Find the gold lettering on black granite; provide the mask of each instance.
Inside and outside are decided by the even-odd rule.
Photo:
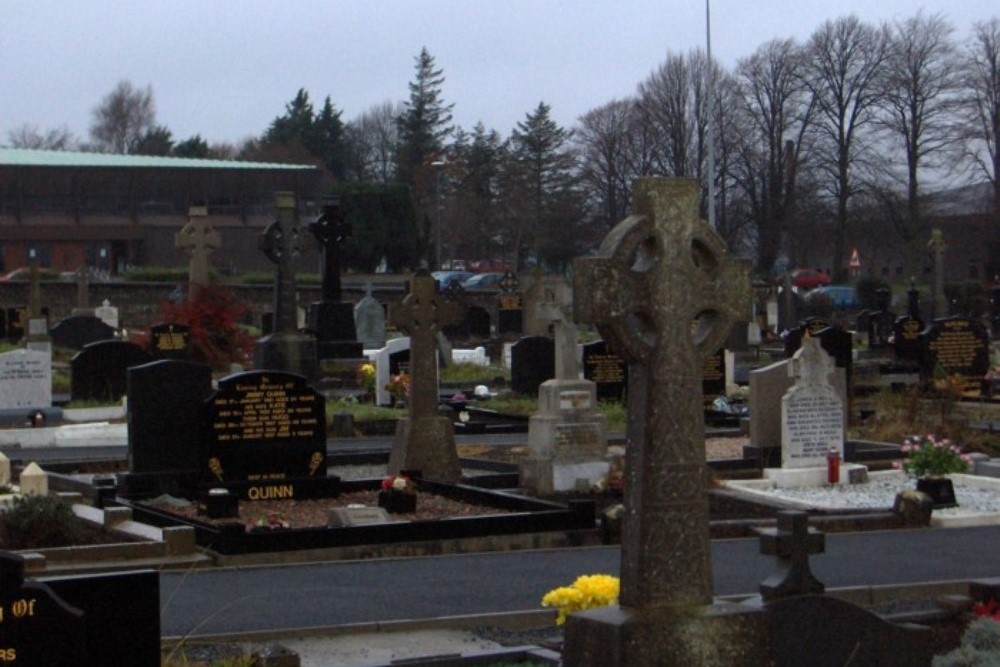
[[[586,359],[586,363],[591,372],[590,380],[598,384],[615,383],[625,383],[625,362],[621,357],[611,354],[590,354]]]
[[[11,602],[9,610],[0,605],[0,623],[6,623],[24,619],[35,617],[37,600],[34,598],[21,598]],[[0,662],[7,663],[13,663],[17,661],[17,647],[4,647],[0,649]]]
[[[290,484],[282,485],[254,486],[248,487],[247,497],[251,500],[290,499],[294,497],[294,486]]]
[[[264,377],[261,384],[236,384],[233,396],[215,398],[217,418],[213,426],[218,442],[231,442],[244,440],[279,439],[314,436],[319,421],[314,415],[316,396],[311,393],[299,393],[291,391],[295,386],[293,382],[271,383]]]

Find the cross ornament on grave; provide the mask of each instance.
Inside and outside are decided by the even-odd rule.
[[[822,594],[825,590],[824,584],[815,578],[809,567],[809,556],[823,553],[825,549],[825,534],[808,527],[808,516],[807,512],[786,510],[777,513],[777,528],[757,529],[760,536],[760,553],[775,556],[777,568],[773,574],[760,584],[761,597],[766,602],[795,595]]]
[[[393,304],[390,309],[390,321],[410,337],[410,370],[409,421],[403,427],[409,430],[404,434],[398,432],[389,464],[390,473],[405,470],[420,470],[425,476],[454,481],[461,477],[461,469],[455,447],[451,422],[437,413],[438,395],[436,347],[436,337],[443,327],[461,323],[465,309],[460,303],[448,301],[437,293],[437,281],[423,268],[412,278],[410,294],[398,304]]]
[[[259,248],[276,267],[274,298],[274,333],[285,333],[297,331],[297,323],[295,299],[296,287],[292,261],[301,252],[299,229],[295,219],[296,204],[294,192],[278,192],[276,196],[276,205],[278,212],[278,219],[269,225],[259,239],[258,244]]]
[[[175,236],[175,247],[186,252],[190,258],[189,265],[189,278],[190,292],[192,297],[199,286],[209,285],[209,256],[221,246],[221,236],[207,220],[207,207],[189,207],[189,221]]]
[[[324,202],[322,214],[314,222],[309,225],[309,229],[320,244],[322,255],[322,288],[323,300],[329,302],[340,302],[342,294],[339,259],[339,250],[348,237],[352,235],[352,225],[346,219],[338,200],[331,199]]]
[[[695,179],[649,179],[639,180],[635,188],[635,213],[610,231],[595,257],[576,259],[574,269],[574,311],[579,320],[595,323],[603,337],[629,361],[629,424],[621,576],[621,604],[635,608],[711,603],[713,588],[709,533],[701,378],[703,358],[722,347],[732,325],[743,316],[750,298],[749,266],[728,256],[722,238],[698,216],[699,189]]]

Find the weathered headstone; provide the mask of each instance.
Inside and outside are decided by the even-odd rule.
[[[208,211],[206,206],[191,206],[189,211],[187,224],[175,235],[175,247],[187,253],[189,257],[189,279],[188,298],[194,299],[199,289],[209,285],[210,255],[221,246],[221,235],[215,230],[207,219]]]
[[[274,371],[253,371],[229,376],[218,381],[218,389],[205,403],[202,420],[203,426],[201,464],[204,485],[228,488],[247,500],[294,499],[329,495],[338,480],[327,476],[326,451],[326,422],[323,396],[307,385],[305,378],[293,374]]]
[[[132,367],[127,370],[128,402],[128,475],[124,476],[124,487],[129,493],[158,495],[164,493],[193,497],[196,492],[201,461],[200,440],[202,433],[201,415],[202,407],[212,390],[211,367],[193,362],[167,359]]]
[[[555,344],[551,337],[545,336],[525,336],[518,340],[511,348],[511,388],[515,393],[527,396],[537,396],[538,389],[543,382],[555,377]]]
[[[189,357],[190,352],[189,348],[191,335],[191,327],[185,324],[175,323],[159,323],[150,327],[150,349],[157,358],[164,359],[185,359]]]
[[[79,315],[72,315],[59,321],[50,331],[51,341],[58,346],[78,350],[91,343],[114,339],[116,330],[99,318],[92,314],[83,314]]]
[[[701,391],[701,359],[723,345],[732,324],[746,313],[750,297],[749,267],[728,257],[722,240],[697,214],[700,188],[694,179],[641,179],[634,195],[636,213],[611,230],[594,258],[577,259],[574,265],[576,317],[596,324],[601,334],[629,360],[629,421],[622,551],[620,604],[571,615],[566,626],[563,660],[576,666],[692,664],[763,665],[767,649],[761,613],[749,610],[728,614],[712,602],[712,580]],[[699,321],[692,336],[692,321]]]
[[[109,326],[114,329],[120,328],[119,313],[119,309],[111,304],[109,300],[105,299],[102,303],[102,305],[94,310],[94,315],[100,319]]]
[[[321,253],[320,273],[322,282],[322,300],[311,304],[307,316],[309,329],[316,336],[317,354],[320,359],[360,359],[363,347],[356,334],[353,304],[342,300],[339,254],[341,246],[351,234],[352,229],[336,199],[324,201],[322,212],[308,228],[320,245]]]
[[[51,356],[43,352],[24,349],[19,349],[0,354],[0,410],[39,408],[48,407],[52,405],[51,375]]]
[[[563,315],[554,303],[550,315],[554,320],[555,344],[555,378],[547,380],[540,385],[538,392],[539,410],[530,416],[528,438],[529,457],[519,465],[521,486],[542,495],[573,490],[580,485],[589,488],[608,474],[606,422],[604,416],[597,409],[595,384],[588,380],[580,379],[576,354],[576,325],[562,319]]]
[[[461,478],[461,468],[454,440],[454,427],[449,419],[437,413],[438,395],[436,337],[442,327],[461,320],[464,310],[459,304],[447,301],[436,292],[436,280],[425,270],[421,270],[410,280],[410,293],[399,303],[390,308],[390,319],[394,325],[410,336],[410,366],[411,386],[408,418],[399,420],[388,467],[391,474],[406,470],[418,471],[425,477],[455,482]]]
[[[259,239],[259,248],[275,266],[273,324],[272,332],[257,340],[254,347],[254,368],[289,372],[308,378],[314,377],[318,368],[317,363],[316,340],[298,332],[296,301],[296,286],[293,261],[301,252],[300,235],[295,194],[290,192],[280,192],[275,195],[278,219],[270,224]]]
[[[370,282],[366,284],[366,295],[354,306],[354,318],[358,339],[364,348],[369,350],[378,349],[384,346],[386,341],[386,333],[385,310],[382,304],[372,296],[372,286]]]
[[[628,366],[626,361],[620,356],[612,352],[606,342],[602,340],[582,344],[582,365],[584,378],[594,382],[596,387],[597,399],[601,401],[620,401],[625,399],[626,395]]]
[[[967,318],[958,316],[936,319],[921,333],[921,375],[924,380],[942,379],[942,374],[953,379],[961,379],[960,392],[974,392],[979,390],[979,382],[988,370],[990,365],[989,354],[989,336],[984,326],[977,321]]]
[[[71,398],[75,401],[93,400],[107,402],[118,401],[127,391],[127,368],[152,362],[154,358],[147,352],[131,342],[112,340],[88,344],[71,358]]]

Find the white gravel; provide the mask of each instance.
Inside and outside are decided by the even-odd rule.
[[[799,503],[804,507],[828,509],[891,509],[896,496],[902,490],[915,489],[915,481],[900,472],[872,473],[867,483],[804,488],[772,488],[767,490],[755,489],[752,492]],[[934,509],[935,516],[964,515],[975,513],[1000,513],[1000,481],[966,475],[954,475],[952,478],[958,503],[958,508]],[[741,488],[737,481],[729,486]]]

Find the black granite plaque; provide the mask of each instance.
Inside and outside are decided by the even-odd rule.
[[[150,327],[150,351],[159,359],[185,359],[189,357],[189,349],[191,333],[190,325],[177,323],[160,323]]]
[[[962,317],[937,318],[921,335],[921,375],[926,380],[938,378],[942,372],[950,376],[961,376],[964,385],[962,391],[973,391],[978,389],[980,381],[989,369],[989,338],[985,327],[976,321]]]
[[[528,396],[536,396],[541,383],[553,378],[555,374],[555,358],[554,341],[550,338],[542,336],[527,336],[520,339],[511,346],[511,389],[516,393]]]
[[[924,329],[924,321],[918,317],[913,315],[905,315],[896,319],[893,328],[893,345],[896,359],[902,361],[919,362],[921,353],[921,335]]]
[[[113,340],[115,335],[115,329],[96,316],[90,315],[73,315],[59,321],[49,332],[53,344],[72,349],[79,350],[91,343],[107,340]]]
[[[112,340],[92,343],[86,346],[71,358],[71,400],[90,400],[111,402],[119,400],[127,392],[127,369],[154,361],[153,356],[131,342]]]
[[[276,371],[254,371],[230,376],[219,381],[219,389],[205,402],[204,415],[202,464],[206,483],[224,485],[234,482],[248,500],[301,497],[295,486],[301,482],[326,478],[326,423],[323,397],[306,383],[302,376]]]
[[[624,358],[612,352],[604,340],[582,344],[582,365],[584,378],[595,383],[597,400],[621,401],[625,400],[628,377],[628,365]]]

